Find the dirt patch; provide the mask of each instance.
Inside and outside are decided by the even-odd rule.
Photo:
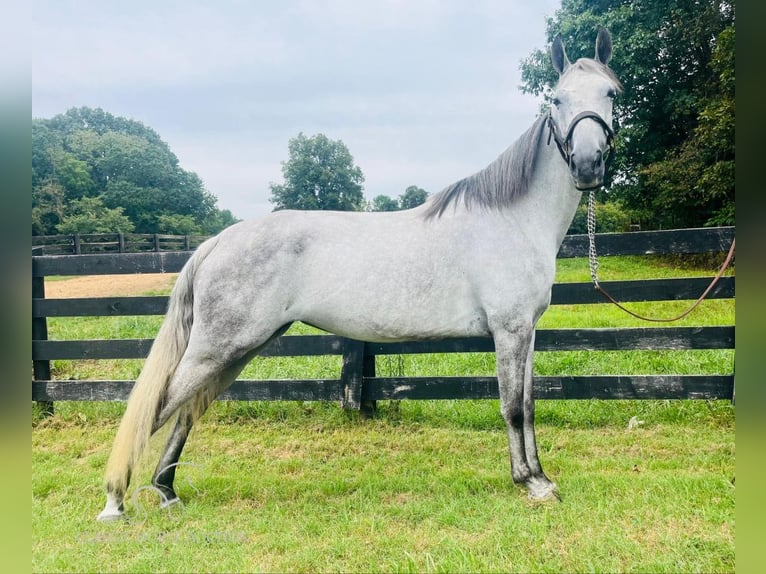
[[[136,296],[155,291],[164,291],[172,287],[177,277],[177,273],[160,273],[156,274],[140,274],[84,276],[45,282],[45,294],[47,298],[69,298],[123,296]]]

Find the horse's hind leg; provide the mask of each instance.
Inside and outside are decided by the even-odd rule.
[[[160,490],[167,496],[174,496],[172,485],[175,472],[175,467],[191,427],[191,423],[202,414],[213,399],[232,383],[252,353],[244,350],[237,352],[229,353],[228,358],[224,353],[210,354],[204,344],[189,344],[168,385],[162,406],[152,426],[151,435],[163,427],[176,413],[180,411],[178,420],[160,461],[159,471],[169,466],[169,473],[155,472],[155,483],[159,478]],[[125,491],[117,491],[108,487],[106,506],[97,519],[101,521],[111,521],[124,517],[124,501]],[[257,349],[271,338],[267,335],[261,341],[257,341],[252,345]],[[162,486],[168,487],[167,492],[163,491]]]
[[[231,385],[242,370],[257,352],[261,348],[284,333],[290,325],[286,325],[267,335],[263,336],[253,342],[253,349],[246,352],[234,353],[222,363],[220,356],[213,364],[225,364],[229,366],[210,369],[207,376],[196,379],[187,377],[186,372],[197,376],[201,373],[197,364],[209,364],[210,360],[208,356],[194,358],[194,353],[190,353],[190,357],[184,357],[168,390],[168,397],[163,408],[158,415],[157,428],[165,424],[177,409],[179,414],[177,420],[153,475],[152,483],[163,495],[162,507],[166,507],[179,500],[173,486],[178,461],[194,422],[202,416],[218,395]]]
[[[168,386],[164,403],[152,426],[151,435],[163,427],[177,411],[181,410],[180,415],[161,460],[177,462],[191,426],[191,422],[196,414],[194,397],[201,393],[207,396],[209,389],[216,389],[225,380],[226,367],[217,361],[205,359],[187,348]],[[106,506],[97,519],[101,521],[111,521],[124,517],[124,501],[125,491],[116,491],[107,487]],[[172,488],[173,472],[165,478]]]
[[[166,507],[178,501],[178,497],[173,487],[176,468],[182,451],[192,427],[193,423],[192,406],[181,407],[177,420],[156,468],[152,480],[152,484],[160,493],[162,497],[161,507]]]
[[[208,388],[204,388],[190,401],[180,407],[178,417],[154,473],[152,480],[152,485],[159,490],[162,496],[161,507],[165,507],[173,504],[179,500],[173,486],[177,466],[183,449],[194,422],[202,416],[218,395],[226,389],[233,381],[247,362],[248,357],[231,368],[224,371],[215,384]]]

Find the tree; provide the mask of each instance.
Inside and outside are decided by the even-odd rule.
[[[203,229],[203,233],[209,235],[213,235],[218,233],[222,230],[242,220],[235,217],[230,210],[226,209],[221,210],[216,210],[216,212],[213,216],[206,219]]]
[[[640,219],[644,227],[695,226],[727,220],[734,206],[734,141],[733,137],[734,99],[734,4],[726,0],[649,0],[628,3],[621,0],[562,0],[561,8],[546,22],[548,40],[561,33],[571,57],[590,56],[598,25],[606,26],[614,36],[615,50],[610,66],[624,83],[624,92],[615,100],[614,121],[617,133],[617,154],[609,197],[617,198]],[[521,64],[523,91],[549,96],[557,78],[546,51],[536,50]],[[712,131],[716,131],[716,137],[707,137]]]
[[[398,201],[386,195],[380,195],[374,197],[370,205],[370,211],[380,212],[391,211],[396,211],[400,209]]]
[[[99,198],[85,197],[80,199],[72,201],[70,207],[68,215],[64,216],[61,223],[57,225],[57,231],[62,234],[87,233],[126,233],[134,231],[134,226],[130,219],[122,213],[122,208],[108,209]]]
[[[399,203],[400,209],[410,209],[418,206],[424,203],[428,197],[428,192],[417,186],[412,185],[406,188],[405,192],[399,198]]]
[[[51,234],[55,232],[57,224],[59,224],[64,216],[65,210],[65,189],[59,184],[52,181],[47,181],[36,187],[33,187],[32,196],[32,235],[39,235]]]
[[[428,197],[428,193],[423,189],[417,186],[409,186],[405,191],[397,200],[385,195],[379,195],[374,198],[369,206],[369,211],[395,211],[409,209],[422,205]]]
[[[218,211],[216,198],[208,191],[196,173],[182,169],[176,156],[154,130],[136,121],[113,116],[102,109],[75,108],[49,119],[34,119],[32,123],[32,206],[33,234],[53,234],[66,217],[70,217],[65,228],[84,216],[75,211],[76,201],[86,198],[99,198],[106,209],[119,209],[132,223],[137,232],[148,233],[166,230],[170,227],[218,231],[237,219]]]
[[[339,140],[333,141],[321,133],[307,138],[302,132],[296,137],[290,140],[288,145],[289,159],[282,163],[284,184],[270,183],[271,195],[270,201],[275,205],[274,210],[291,209],[358,211],[363,209],[364,201],[362,186],[364,179],[361,169],[354,164],[354,160],[345,144]]]
[[[645,188],[654,191],[656,195],[647,207],[645,200],[633,199],[633,203],[643,208],[660,207],[672,216],[664,218],[668,226],[676,226],[689,220],[692,213],[695,223],[707,225],[733,225],[735,221],[734,214],[735,150],[734,49],[734,27],[730,26],[720,34],[714,52],[712,66],[719,74],[719,85],[712,96],[703,101],[703,107],[699,113],[698,122],[690,137],[677,148],[670,151],[663,160],[648,165],[639,172],[639,177]]]
[[[202,229],[191,216],[187,215],[171,214],[173,215],[160,215],[158,218],[157,228],[160,233],[182,235],[187,235],[202,234]]]
[[[86,162],[79,159],[72,154],[61,149],[55,149],[51,151],[51,159],[56,175],[56,179],[65,191],[67,196],[74,198],[91,196],[95,189],[95,184],[92,179],[89,166]]]

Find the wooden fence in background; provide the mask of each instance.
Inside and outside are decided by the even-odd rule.
[[[136,234],[132,233],[95,233],[87,234],[32,236],[33,255],[42,255],[114,253],[159,252],[170,251],[187,251],[195,249],[209,236],[199,235]]]
[[[146,357],[152,341],[148,339],[87,340],[47,340],[47,317],[142,315],[164,315],[167,296],[52,299],[45,297],[44,277],[52,276],[178,272],[191,254],[188,250],[174,252],[33,256],[33,365],[32,400],[51,405],[55,401],[88,400],[126,400],[135,381],[129,380],[53,380],[49,362],[59,359],[129,359]],[[491,352],[495,350],[491,338],[472,338],[396,343],[367,343],[330,335],[311,336],[282,336],[260,352],[261,356],[341,355],[342,363],[338,378],[295,380],[238,380],[219,398],[229,400],[261,400],[340,401],[347,409],[374,405],[374,401],[389,399],[485,399],[498,397],[497,377],[376,377],[377,356],[426,353]],[[716,375],[671,375],[535,376],[535,393],[541,399],[733,399],[735,378],[733,372]],[[577,351],[734,349],[735,326],[560,329],[538,329],[535,342],[536,351]],[[733,227],[599,235],[596,242],[601,256],[682,253],[714,253],[727,251],[736,231]],[[606,289],[625,302],[695,299],[709,284],[711,277],[602,282]],[[605,303],[590,283],[566,283],[553,286],[552,305]],[[587,236],[566,236],[558,257],[581,257],[587,255]],[[735,276],[722,277],[708,298],[735,298]]]

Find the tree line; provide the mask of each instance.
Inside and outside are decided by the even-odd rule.
[[[206,189],[198,175],[180,167],[177,157],[155,131],[139,122],[116,116],[102,110],[83,107],[73,109],[49,119],[32,119],[32,235],[87,233],[124,233],[213,234],[238,221],[229,210],[218,210],[216,197]],[[344,143],[321,134],[308,137],[301,133],[288,144],[289,159],[283,163],[284,184],[271,184],[271,201],[276,209],[297,209],[389,211],[414,207],[424,202],[429,193],[416,186],[410,186],[396,199],[381,194],[369,202],[364,199],[362,184],[365,178]]]
[[[393,211],[412,208],[424,203],[429,193],[415,185],[410,186],[397,198],[379,194],[370,201],[365,200],[363,189],[364,176],[347,147],[341,140],[331,140],[324,134],[320,133],[310,137],[300,133],[288,143],[288,159],[282,163],[283,184],[270,183],[270,201],[274,206],[274,210],[293,209],[357,211]]]
[[[217,198],[208,191],[197,174],[181,168],[176,156],[154,130],[137,121],[115,116],[100,109],[74,108],[49,119],[32,119],[32,234],[122,232],[186,234],[212,234],[237,221],[230,211],[217,209]]]

